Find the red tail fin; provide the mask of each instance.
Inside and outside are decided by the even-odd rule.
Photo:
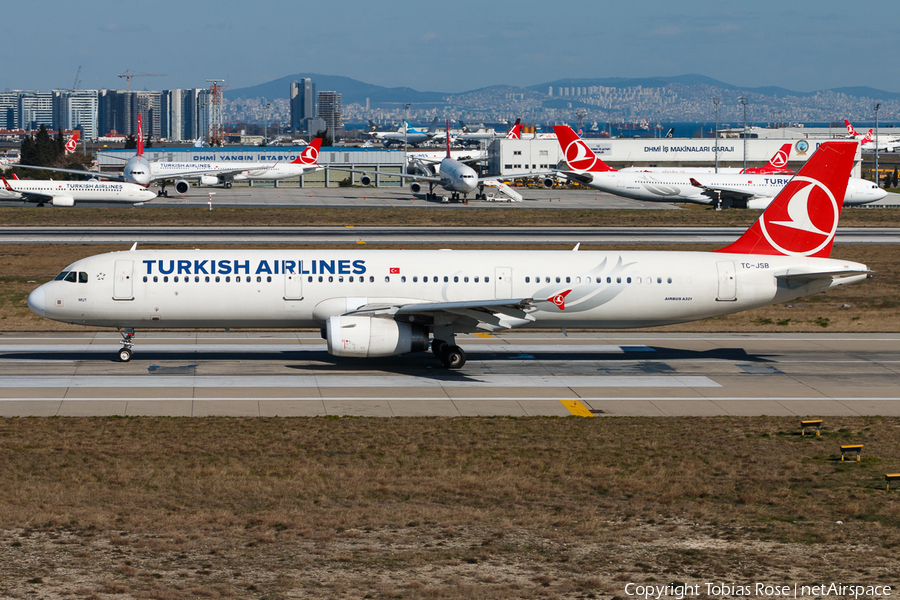
[[[759,218],[737,241],[717,252],[745,254],[829,257],[851,171],[859,144],[854,141],[829,141],[822,144],[799,171],[781,191]]]
[[[867,133],[860,141],[860,143],[869,143],[873,141],[873,129],[869,129]]]
[[[779,149],[765,166],[757,168],[749,168],[741,172],[748,174],[793,174],[793,172],[786,169],[792,147],[792,143],[788,142]]]
[[[553,126],[565,158],[571,169],[576,171],[603,172],[616,171],[596,156],[583,139],[579,138],[570,126]]]
[[[9,191],[14,191],[13,189],[8,182],[5,177],[1,176],[0,175],[0,180],[1,178],[4,185],[4,187]]]
[[[322,143],[322,138],[316,138],[302,150],[299,156],[290,163],[293,164],[318,165],[317,160],[319,155],[319,151]]]
[[[137,156],[143,156],[144,150],[144,143],[142,121],[141,115],[142,114],[138,113],[138,124],[137,147]]]
[[[859,136],[858,132],[855,129],[850,123],[849,121],[845,119],[844,122],[847,128],[848,134],[850,136]]]
[[[68,153],[74,152],[76,150],[79,137],[81,130],[75,129],[71,137],[65,145],[65,151]]]
[[[517,119],[514,125],[507,134],[506,139],[521,139],[521,129],[520,118]]]

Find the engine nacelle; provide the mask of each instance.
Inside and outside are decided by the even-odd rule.
[[[188,182],[183,179],[181,179],[175,182],[175,188],[178,193],[184,194],[189,190],[190,186]]]
[[[73,197],[69,196],[54,196],[50,203],[54,206],[58,206],[71,207],[75,205],[75,201]]]
[[[548,189],[552,188],[554,184],[554,180],[549,177],[547,177],[542,180],[542,183],[543,187]]]
[[[370,186],[372,182],[371,178],[367,175],[362,175],[359,180],[362,186]]]
[[[213,175],[202,175],[200,178],[200,185],[216,185],[220,182],[218,177]]]
[[[413,194],[417,194],[421,191],[422,187],[418,182],[412,182],[409,187],[410,190]]]
[[[387,357],[412,352],[426,351],[428,344],[428,335],[424,327],[408,323],[401,323],[390,319],[361,316],[330,316],[326,321],[326,336],[328,352],[332,355],[346,357]]]

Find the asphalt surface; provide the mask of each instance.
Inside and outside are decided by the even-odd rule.
[[[429,352],[379,359],[346,359],[329,356],[317,332],[139,332],[132,362],[116,362],[117,333],[0,333],[0,416],[164,415],[169,416],[273,416],[352,415],[371,416],[580,415],[587,416],[789,415],[823,417],[834,415],[900,415],[900,334],[718,334],[600,333],[512,332],[501,335],[460,336],[457,340],[468,354],[468,362],[462,370],[446,371]]]

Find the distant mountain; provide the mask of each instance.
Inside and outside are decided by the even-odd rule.
[[[230,100],[239,99],[247,99],[264,97],[269,100],[290,97],[290,84],[305,77],[311,78],[316,85],[316,91],[336,91],[342,93],[342,101],[344,105],[354,103],[365,104],[367,97],[372,105],[381,104],[394,104],[404,102],[411,102],[417,104],[446,104],[445,98],[448,94],[437,92],[422,92],[405,87],[389,88],[366,83],[348,77],[323,75],[314,73],[299,73],[255,86],[224,91],[225,98]]]

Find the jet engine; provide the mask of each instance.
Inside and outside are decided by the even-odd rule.
[[[418,182],[412,182],[409,187],[410,190],[413,194],[417,194],[421,191],[422,187]]]
[[[218,176],[208,175],[202,175],[200,178],[200,184],[208,186],[211,185],[216,185],[220,182]]]
[[[360,182],[363,186],[367,186],[371,185],[372,181],[370,177],[367,175],[362,175],[360,178]]]
[[[175,182],[175,188],[177,192],[183,194],[187,192],[190,187],[189,183],[185,179],[181,179]]]
[[[548,188],[549,189],[553,187],[554,183],[554,182],[553,178],[547,177],[542,180],[542,184],[544,188]]]
[[[75,205],[74,197],[69,196],[54,196],[50,203],[54,206],[60,206],[71,207]]]
[[[326,321],[326,336],[328,352],[334,356],[351,357],[387,357],[412,352],[425,351],[428,347],[428,335],[425,328],[414,324],[397,322],[392,319],[363,316],[330,316]]]

